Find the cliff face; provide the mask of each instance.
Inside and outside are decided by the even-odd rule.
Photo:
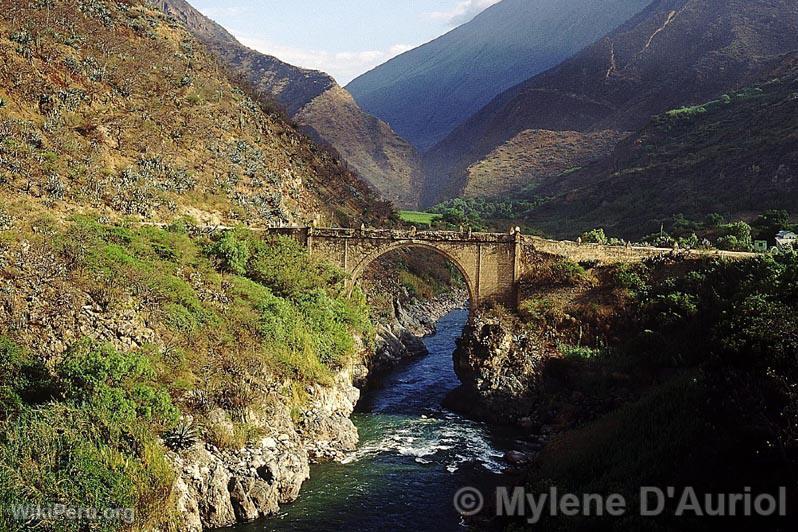
[[[320,142],[334,149],[348,165],[387,199],[399,206],[412,207],[418,205],[420,194],[420,158],[413,147],[396,134],[386,123],[364,112],[344,89],[325,73],[292,66],[277,59],[245,47],[223,28],[203,15],[184,0],[149,0],[155,5],[182,23],[209,48],[234,78],[242,80],[254,90],[260,98],[275,102],[305,131]]]
[[[229,526],[276,514],[282,505],[296,500],[303,484],[310,476],[310,463],[339,459],[354,449],[358,441],[357,430],[349,418],[361,393],[353,385],[354,373],[366,372],[363,366],[340,371],[331,385],[309,387],[309,403],[296,420],[287,406],[278,402],[266,405],[265,414],[250,417],[249,422],[268,431],[265,435],[237,450],[223,450],[210,443],[203,442],[186,451],[168,454],[177,472],[174,490],[181,530],[200,532],[205,529]],[[217,423],[233,425],[228,413],[217,411],[212,416]]]

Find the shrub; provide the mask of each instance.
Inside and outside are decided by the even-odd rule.
[[[732,251],[751,251],[753,243],[751,227],[746,223],[742,221],[741,221],[720,226],[721,236],[717,239],[716,246],[720,249]]]
[[[0,421],[19,411],[26,403],[40,402],[49,397],[52,393],[46,369],[42,364],[32,359],[27,353],[8,338],[0,336]]]
[[[648,288],[646,282],[636,269],[628,265],[622,264],[614,271],[614,278],[617,285],[633,294],[645,294]]]
[[[604,349],[585,346],[563,345],[559,345],[559,350],[565,358],[584,360],[594,359],[600,357],[605,351]]]
[[[168,394],[155,383],[155,373],[149,360],[141,353],[120,353],[109,345],[95,345],[85,340],[69,350],[62,361],[55,367],[55,380],[65,400],[91,409],[102,421],[129,424],[139,419],[167,427],[176,424],[179,415]]]
[[[549,322],[554,315],[554,305],[550,300],[543,298],[530,298],[521,302],[519,306],[519,313],[523,320],[528,323],[533,323],[544,324]]]
[[[608,244],[608,239],[605,233],[603,228],[597,228],[589,231],[585,232],[580,235],[581,241],[585,243],[592,243],[604,245]]]
[[[561,285],[573,285],[579,283],[588,279],[588,273],[580,264],[568,259],[564,259],[555,263],[551,268],[552,276],[552,282]]]
[[[288,237],[279,237],[259,244],[254,252],[248,274],[250,278],[272,289],[276,294],[292,298],[296,298],[315,289],[333,290],[341,284],[345,278],[344,272],[331,264],[310,258],[305,249],[296,241]]]
[[[232,273],[239,275],[245,275],[248,270],[248,265],[251,255],[249,244],[249,236],[241,231],[228,231],[215,243],[211,249],[211,253],[220,261],[221,267]]]
[[[0,507],[8,508],[14,505],[62,503],[73,506],[104,508],[132,508],[144,529],[158,524],[147,520],[161,514],[170,494],[173,474],[156,435],[162,428],[170,427],[177,419],[177,411],[167,393],[155,381],[155,374],[144,354],[120,353],[107,346],[98,346],[86,341],[79,343],[54,367],[53,374],[29,371],[34,366],[22,351],[3,339],[0,343],[0,358],[4,367],[3,379],[15,383],[16,396],[5,393],[0,398],[6,416],[0,422]],[[80,522],[51,521],[46,518],[36,524],[44,529],[83,530]],[[19,398],[36,389],[50,389],[52,393],[40,397],[41,403],[20,402]],[[7,522],[9,515],[1,514],[0,527],[4,530],[20,530],[24,528],[19,522]],[[116,530],[122,525],[116,521],[101,524],[98,530]]]

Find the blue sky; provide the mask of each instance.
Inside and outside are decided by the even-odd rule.
[[[322,70],[334,76],[342,85],[396,55],[431,40],[468,20],[499,0],[189,0],[196,8],[225,27],[246,45],[298,66]]]

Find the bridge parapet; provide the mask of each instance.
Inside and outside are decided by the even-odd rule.
[[[467,242],[506,243],[515,241],[515,235],[500,233],[487,233],[447,231],[422,231],[391,229],[377,229],[365,228],[361,229],[343,228],[309,228],[310,234],[315,237],[328,238],[341,238],[354,239],[359,238],[381,240],[418,240],[438,242]]]
[[[523,243],[531,246],[535,251],[565,257],[577,262],[590,261],[602,264],[614,264],[639,262],[648,258],[673,255],[677,255],[688,258],[701,258],[714,257],[732,260],[741,260],[753,258],[757,255],[752,253],[715,250],[658,248],[646,246],[624,245],[605,245],[589,243],[579,243],[571,241],[558,241],[530,236],[523,236]]]

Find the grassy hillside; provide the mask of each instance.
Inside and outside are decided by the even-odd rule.
[[[617,143],[621,135],[613,131],[601,131],[587,134],[571,131],[525,130],[490,153],[482,160],[470,166],[463,193],[463,197],[484,198],[505,198],[509,196],[518,196],[526,190],[534,190],[550,180],[572,173],[594,161],[608,155]]]
[[[327,152],[313,145],[275,114],[269,112],[232,85],[202,44],[160,12],[141,1],[117,2],[84,1],[7,2],[0,16],[0,195],[29,196],[42,205],[64,211],[98,210],[110,216],[129,215],[168,220],[187,213],[204,222],[235,221],[259,223],[309,220],[319,215],[329,222],[364,216],[378,218],[388,211],[362,183]]]
[[[299,68],[244,46],[222,27],[205,16],[183,0],[151,0],[151,2],[184,24],[200,40],[204,43],[234,77],[247,83],[259,97],[276,102],[307,133],[322,144],[333,148],[352,170],[370,183],[387,199],[403,207],[415,207],[419,201],[421,185],[420,157],[412,146],[394,132],[387,124],[364,112],[347,92],[339,86],[332,77],[322,72]]]
[[[612,234],[635,237],[658,230],[662,223],[669,224],[673,216],[680,213],[691,219],[701,220],[708,214],[718,212],[729,218],[751,218],[753,214],[773,207],[795,212],[798,199],[798,56],[792,55],[784,58],[780,66],[768,74],[766,82],[740,91],[727,93],[714,100],[696,106],[677,108],[658,116],[639,133],[626,140],[605,160],[533,190],[532,195],[551,198],[526,217],[528,223],[558,235],[574,235],[591,227],[603,226]]]
[[[165,453],[182,450],[200,440],[222,449],[237,449],[266,435],[266,427],[253,421],[283,409],[301,412],[309,386],[330,384],[335,373],[360,356],[356,337],[367,343],[372,331],[364,298],[344,296],[341,270],[309,258],[302,247],[288,239],[264,241],[243,229],[207,238],[181,222],[166,229],[100,224],[94,218],[78,217],[62,222],[46,215],[0,232],[0,455],[0,529],[25,531],[26,525],[5,512],[15,505],[63,503],[73,507],[128,508],[135,510],[135,530],[171,529],[176,510],[173,492],[175,473]],[[44,520],[38,526],[83,531],[78,521]],[[133,523],[103,522],[107,530],[126,529]],[[219,412],[225,412],[235,423],[220,422]]]

